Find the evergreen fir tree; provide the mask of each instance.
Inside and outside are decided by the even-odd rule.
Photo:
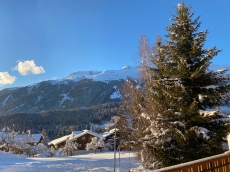
[[[121,105],[118,112],[118,116],[119,118],[116,124],[117,130],[118,128],[119,138],[119,144],[118,146],[120,147],[125,144],[124,143],[128,141],[129,135],[131,131],[129,123],[125,113],[125,111],[122,105]]]
[[[127,111],[125,108],[125,106],[121,105],[118,112],[118,120],[116,124],[116,128],[118,129],[118,134],[117,132],[119,139],[118,145],[119,155],[119,168],[120,166],[120,160],[121,162],[120,153],[123,148],[127,149],[125,150],[130,150],[131,146],[131,141],[133,141],[132,134],[131,136],[132,130],[132,129],[128,120]],[[127,103],[124,101],[123,99],[124,103]]]
[[[117,130],[118,128],[118,132],[117,135],[119,132],[119,142],[116,144],[118,144],[119,156],[119,168],[120,166],[120,155],[121,147],[124,146],[126,141],[128,141],[129,133],[129,124],[125,115],[124,109],[122,105],[121,105],[118,112],[118,117],[119,117],[117,122],[116,125]]]
[[[230,89],[229,78],[226,74],[226,70],[213,71],[209,69],[212,58],[220,52],[216,47],[212,48],[204,48],[205,41],[208,31],[198,31],[201,24],[199,17],[193,20],[194,13],[190,12],[191,8],[184,4],[178,4],[176,15],[173,15],[172,23],[166,28],[168,40],[164,42],[158,38],[156,45],[156,51],[146,55],[152,59],[149,64],[144,61],[147,58],[142,55],[142,71],[147,73],[143,85],[143,89],[138,94],[143,95],[143,100],[147,103],[140,107],[142,100],[132,101],[135,105],[134,111],[139,108],[139,116],[135,115],[136,119],[141,119],[146,121],[145,130],[142,129],[136,136],[139,146],[139,153],[142,157],[143,164],[151,168],[156,168],[168,166],[186,162],[222,153],[224,152],[222,145],[226,140],[229,126],[224,115],[218,108],[222,103],[226,94]],[[147,107],[151,105],[151,108]]]
[[[187,7],[183,4],[178,4],[177,13],[173,20],[174,22],[167,28],[169,40],[166,45],[158,44],[156,57],[153,59],[153,63],[156,67],[151,69],[153,70],[151,76],[154,83],[152,89],[155,93],[151,94],[152,102],[163,118],[165,126],[170,129],[166,135],[170,135],[170,139],[165,144],[163,149],[158,147],[156,152],[159,159],[162,159],[164,166],[177,164],[217,154],[223,152],[222,144],[226,141],[225,139],[228,132],[228,127],[222,119],[223,117],[217,108],[222,102],[224,96],[230,88],[225,82],[229,80],[229,77],[225,75],[226,70],[216,71],[212,71],[208,68],[211,64],[210,60],[221,51],[215,48],[203,48],[208,31],[198,31],[200,26],[199,17],[192,21],[193,13],[190,12],[191,7]]]
[[[42,141],[44,145],[48,147],[48,143],[50,140],[47,134],[45,129],[43,129],[42,132],[43,141]]]

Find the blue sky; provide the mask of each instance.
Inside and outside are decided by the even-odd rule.
[[[162,37],[166,34],[165,29],[170,23],[171,14],[175,14],[177,4],[183,2],[176,0],[75,0],[0,0],[0,90],[5,88],[12,87],[25,86],[42,81],[56,78],[60,79],[67,76],[71,73],[78,71],[120,69],[126,65],[135,65],[134,59],[138,50],[138,41],[141,34],[146,34],[152,44],[159,33]],[[207,41],[205,47],[210,47],[217,46],[217,48],[223,50],[218,56],[214,58],[213,63],[220,65],[230,65],[230,59],[230,0],[224,0],[215,1],[205,0],[200,1],[189,0],[184,0],[185,4],[192,6],[192,11],[195,11],[195,17],[201,16],[200,20],[202,23],[200,30],[209,29],[210,32],[207,37]]]

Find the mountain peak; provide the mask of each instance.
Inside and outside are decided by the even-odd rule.
[[[123,67],[122,70],[130,69],[132,67],[127,65]]]
[[[137,78],[138,76],[138,71],[137,67],[133,66],[125,66],[120,70],[114,70],[96,71],[81,71],[75,72],[71,74],[67,77],[66,77],[61,80],[71,80],[77,82],[83,79],[90,79],[95,81],[99,81],[106,82],[114,80],[120,80],[124,79],[125,81],[128,77]]]

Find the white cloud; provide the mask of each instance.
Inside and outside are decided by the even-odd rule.
[[[14,83],[14,82],[16,79],[16,77],[15,76],[11,76],[7,73],[9,72],[0,72],[0,86],[1,86]]]
[[[34,61],[34,60],[29,60],[22,62],[18,62],[18,65],[13,69],[16,70],[22,75],[37,74],[45,73],[45,71],[42,66],[36,66],[35,62]]]

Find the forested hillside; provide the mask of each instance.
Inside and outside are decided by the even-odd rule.
[[[26,132],[28,129],[32,130],[32,133],[40,133],[44,128],[50,138],[54,138],[59,137],[63,135],[68,134],[75,130],[80,130],[89,128],[91,124],[94,126],[94,130],[99,130],[101,129],[96,127],[105,123],[113,116],[117,115],[118,108],[121,104],[118,102],[111,102],[113,103],[108,103],[83,109],[79,108],[66,110],[52,110],[43,112],[35,113],[30,112],[20,113],[16,113],[5,115],[0,116],[0,128],[8,127],[9,129],[22,132],[22,131]]]
[[[70,133],[74,130],[88,129],[93,126],[95,130],[102,130],[103,127],[96,127],[99,125],[106,123],[111,117],[116,115],[121,102],[122,97],[120,93],[120,88],[121,86],[127,78],[137,78],[138,74],[137,67],[124,66],[121,70],[93,71],[80,71],[73,73],[62,79],[44,81],[23,87],[5,89],[0,91],[0,129],[6,127],[10,130],[19,131],[26,131],[29,129],[34,133],[40,133],[44,128],[51,139]]]
[[[54,83],[50,81],[46,81],[29,86],[13,89],[7,89],[0,91],[0,115],[16,113],[38,112],[50,110],[66,110],[74,108],[83,108],[90,107],[102,104],[109,102],[113,102],[120,101],[119,92],[118,87],[124,82],[118,80],[107,82],[95,81],[87,79],[84,79],[77,82],[72,81],[64,82]]]

